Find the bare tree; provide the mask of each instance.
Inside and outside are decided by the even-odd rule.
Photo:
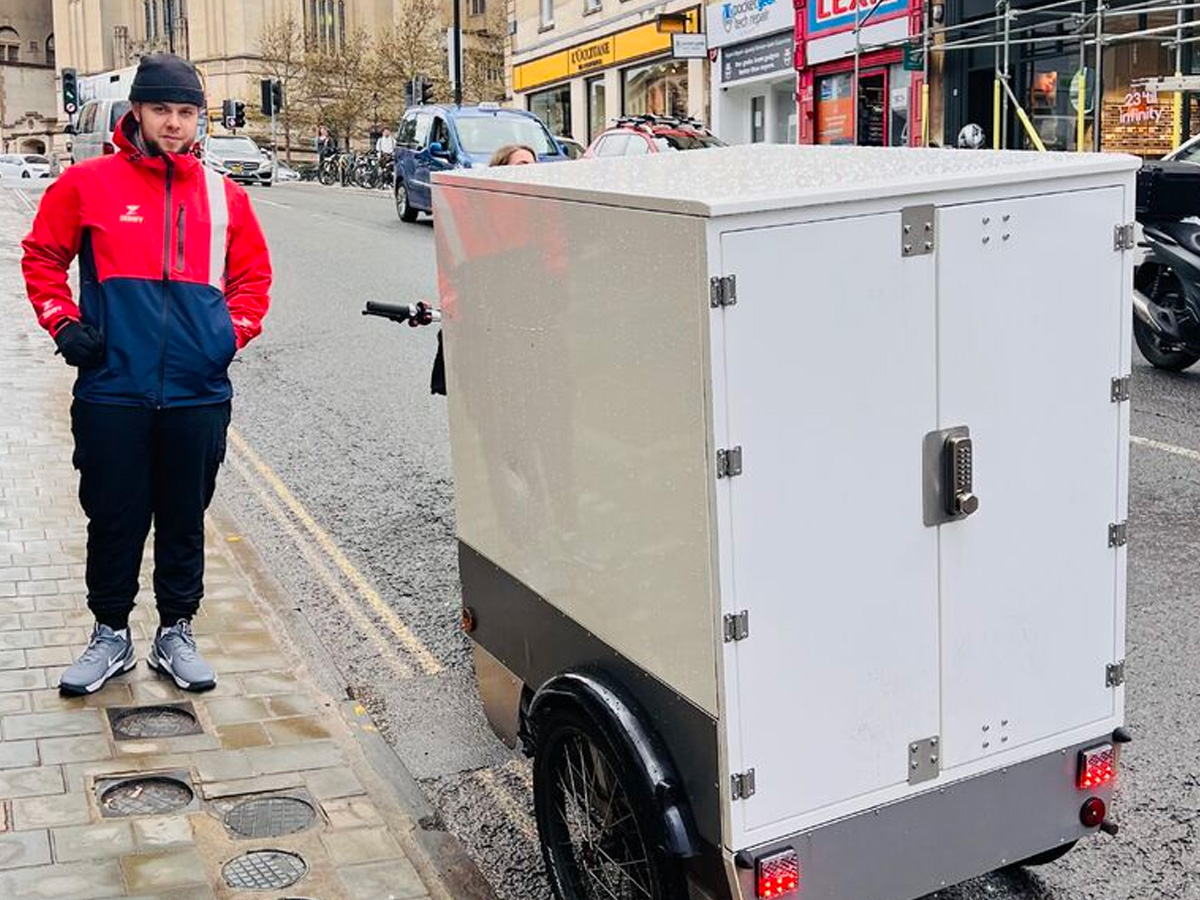
[[[435,95],[441,96],[446,91],[445,62],[440,43],[442,16],[441,0],[401,0],[393,26],[377,35],[373,57],[373,84],[381,99],[389,108],[400,109],[404,85],[418,74],[429,78],[434,86]]]
[[[495,0],[487,4],[483,26],[474,30],[463,40],[463,62],[464,98],[477,102],[502,101],[505,97],[504,72],[505,16],[504,6]]]
[[[365,32],[359,29],[346,36],[345,40],[328,49],[310,49],[305,58],[305,92],[310,114],[315,112],[321,123],[329,125],[334,133],[343,136],[347,148],[372,106],[372,96],[376,89],[371,77],[373,57],[371,40]]]
[[[280,18],[264,23],[259,36],[259,50],[261,55],[264,75],[282,83],[284,99],[280,120],[283,127],[286,161],[291,164],[292,128],[296,118],[295,107],[302,105],[304,93],[301,89],[306,54],[303,26],[290,10]]]

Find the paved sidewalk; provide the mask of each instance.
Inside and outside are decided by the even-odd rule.
[[[6,900],[98,900],[127,897],[190,900],[302,897],[317,900],[395,900],[449,896],[416,846],[413,823],[394,802],[390,787],[372,768],[338,703],[323,695],[290,652],[286,633],[218,533],[208,531],[207,596],[193,627],[201,650],[218,670],[219,686],[209,694],[187,695],[148,669],[143,660],[157,621],[146,571],[132,627],[140,664],[89,698],[61,698],[56,688],[62,670],[86,644],[92,622],[83,597],[85,522],[78,504],[68,414],[71,374],[36,325],[20,286],[18,241],[29,221],[8,191],[0,188],[0,898]]]

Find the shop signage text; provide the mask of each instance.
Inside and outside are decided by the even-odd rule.
[[[525,91],[536,87],[645,57],[672,51],[672,34],[659,31],[654,20],[527,62],[515,65],[513,69],[513,85],[515,91]],[[693,7],[685,12],[689,32],[695,34],[699,29],[699,7]],[[779,4],[791,0],[774,0]]]
[[[1157,91],[1152,88],[1139,89],[1135,88],[1128,92],[1125,97],[1120,112],[1120,124],[1125,125],[1147,123],[1157,123],[1164,116],[1164,109],[1159,105]]]
[[[726,84],[788,70],[792,67],[793,37],[791,33],[765,37],[752,42],[724,48],[721,54],[721,66],[722,84]]]
[[[808,0],[808,34],[810,38],[834,32],[853,29],[855,22],[857,6],[859,18],[865,17],[876,4],[873,0]],[[878,8],[868,21],[872,24],[907,15],[909,8],[909,0],[879,0]]]
[[[708,5],[706,9],[710,46],[715,48],[746,41],[763,35],[794,28],[795,10],[792,0],[719,0]]]
[[[672,39],[672,57],[678,59],[707,59],[708,51],[707,36],[703,34],[673,34]]]

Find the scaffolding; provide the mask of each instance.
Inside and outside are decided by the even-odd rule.
[[[1182,140],[1182,115],[1185,93],[1200,90],[1200,76],[1186,76],[1182,70],[1184,48],[1200,41],[1200,19],[1190,15],[1200,7],[1198,0],[1134,0],[1125,4],[1108,0],[1058,0],[1030,7],[1014,8],[1010,0],[997,0],[994,15],[951,25],[939,25],[935,11],[942,4],[924,0],[920,40],[922,51],[921,144],[929,145],[929,88],[931,55],[992,49],[994,58],[992,142],[995,149],[1007,146],[1011,111],[1036,149],[1047,149],[1012,86],[1012,49],[1043,44],[1079,44],[1079,69],[1071,87],[1078,97],[1076,105],[1076,150],[1084,151],[1087,113],[1087,74],[1094,74],[1091,97],[1094,120],[1092,150],[1101,150],[1102,132],[1104,49],[1124,42],[1152,40],[1173,51],[1174,76],[1157,80],[1173,93],[1172,147],[1177,149]],[[854,140],[860,138],[859,80],[863,54],[911,46],[918,36],[883,42],[863,43],[863,32],[884,0],[871,0],[864,11],[856,4],[853,32],[854,82]],[[1174,14],[1174,24],[1111,32],[1108,28],[1125,18]]]

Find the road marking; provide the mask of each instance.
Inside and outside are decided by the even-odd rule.
[[[12,188],[13,192],[23,204],[28,212],[36,212],[37,206],[29,196],[21,188]]]
[[[1200,462],[1200,451],[1134,435],[1130,439],[1132,444],[1158,450],[1196,462]]]
[[[299,531],[283,510],[256,480],[251,470],[238,457],[230,457],[229,462],[269,513],[277,520],[330,592],[351,617],[360,632],[369,638],[385,661],[402,680],[412,677],[413,670],[396,652],[355,601],[329,571],[317,552]]]
[[[370,583],[348,559],[334,541],[319,525],[276,474],[254,451],[236,429],[230,427],[229,438],[236,449],[274,492],[316,542],[328,558],[382,620],[408,653],[417,663],[422,672],[427,675],[437,675],[443,671],[443,666],[388,605]]]
[[[291,205],[261,198],[257,198],[254,202],[256,204],[262,204],[287,209],[293,209]]]
[[[497,780],[495,775],[491,770],[481,769],[475,772],[475,780],[488,792],[508,818],[521,830],[528,840],[536,842],[538,837],[531,820],[530,811],[517,801],[507,788]]]

